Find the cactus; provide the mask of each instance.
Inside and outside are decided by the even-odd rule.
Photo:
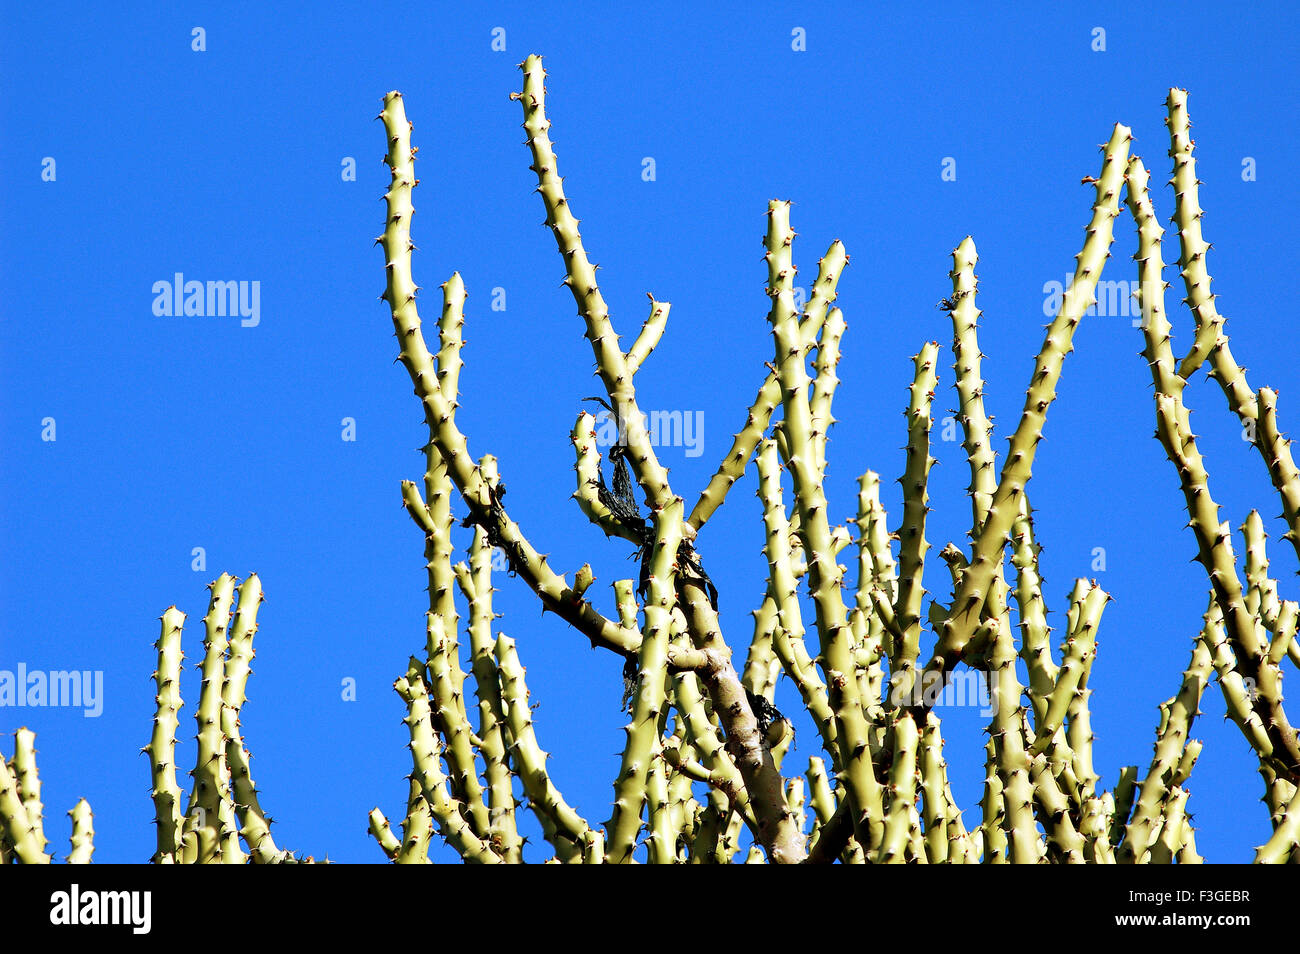
[[[172,605],[162,614],[155,679],[157,708],[151,742],[141,751],[149,755],[157,837],[156,864],[197,863],[292,863],[312,861],[277,847],[270,832],[270,817],[263,811],[250,771],[250,757],[238,725],[254,653],[252,642],[257,629],[257,613],[263,598],[260,578],[254,573],[236,588],[237,579],[224,573],[209,586],[211,594],[206,616],[201,695],[196,713],[198,750],[192,776],[194,783],[184,811],[175,772],[175,735],[182,701],[179,692],[183,655],[181,648],[185,615]]]
[[[727,861],[744,848],[735,826],[747,827],[754,845],[744,859],[778,862],[1075,862],[1198,861],[1185,786],[1202,746],[1189,736],[1200,698],[1214,668],[1269,781],[1276,834],[1258,858],[1284,861],[1295,847],[1293,736],[1281,706],[1279,663],[1295,656],[1295,604],[1279,599],[1263,551],[1262,526],[1252,516],[1245,596],[1217,519],[1189,437],[1178,432],[1182,381],[1201,361],[1210,360],[1235,412],[1260,424],[1259,447],[1292,521],[1298,482],[1267,391],[1251,400],[1227,347],[1208,286],[1182,97],[1170,97],[1185,277],[1198,331],[1196,344],[1175,377],[1159,321],[1145,323],[1163,439],[1179,467],[1215,593],[1178,693],[1161,707],[1155,756],[1144,778],[1128,766],[1113,791],[1101,791],[1092,761],[1088,679],[1108,595],[1094,582],[1079,579],[1070,596],[1066,640],[1052,657],[1027,483],[1075,330],[1092,304],[1125,196],[1141,231],[1143,281],[1159,275],[1159,247],[1129,129],[1116,124],[1094,183],[1096,199],[1071,286],[1045,336],[1001,473],[996,473],[977,339],[976,247],[969,236],[953,251],[952,296],[941,303],[952,318],[954,369],[971,478],[971,548],[942,547],[953,590],[923,617],[929,439],[939,346],[930,341],[917,353],[910,392],[901,520],[891,535],[873,471],[860,478],[857,589],[850,603],[839,555],[852,537],[829,521],[823,481],[844,318],[833,302],[848,255],[838,241],[828,249],[803,312],[794,307],[794,238],[788,201],[769,202],[766,253],[774,359],[740,432],[683,523],[676,492],[640,424],[635,376],[664,333],[670,306],[651,297],[651,314],[631,350],[622,351],[550,146],[541,58],[527,58],[520,101],[540,194],[606,395],[625,442],[609,454],[619,478],[627,465],[652,517],[645,522],[624,489],[604,483],[590,415],[581,414],[573,430],[578,509],[594,524],[641,547],[645,564],[638,608],[631,580],[618,581],[617,621],[586,600],[593,573],[585,563],[571,585],[539,555],[500,499],[495,462],[474,464],[454,417],[464,290],[457,275],[443,285],[444,324],[457,330],[433,356],[421,333],[411,268],[414,156],[403,98],[390,92],[382,110],[392,175],[383,245],[388,275],[386,292],[405,365],[429,423],[429,444],[477,527],[472,557],[488,544],[504,549],[512,572],[591,643],[625,657],[633,703],[612,818],[599,832],[567,809],[536,754],[536,725],[507,718],[509,768],[522,779],[557,861],[627,862],[639,836],[649,861]],[[720,629],[698,546],[701,531],[753,460],[758,472],[770,577],[740,678]],[[934,695],[959,665],[988,675],[994,698],[981,824],[968,828],[948,786]],[[407,817],[408,826],[428,814],[467,860],[518,860],[497,845],[499,832],[481,823],[480,803],[443,786]],[[824,749],[807,765],[808,796],[782,773],[783,744],[763,711],[781,674],[795,684]],[[511,671],[475,665],[474,673],[515,714],[528,702],[510,642]],[[462,697],[458,708],[433,720],[447,746],[467,718]],[[407,506],[427,536],[446,533],[410,493]],[[372,828],[389,858],[405,851],[378,815]],[[490,587],[462,588],[474,616]],[[807,622],[797,593],[806,579],[815,615]],[[1018,644],[1010,622],[1013,602],[1020,623]],[[927,622],[934,644],[923,657]]]
[[[424,646],[396,681],[412,763],[401,835],[377,807],[367,821],[382,856],[395,863],[428,863],[435,835],[468,863],[523,863],[526,808],[542,832],[547,860],[559,863],[1199,863],[1188,783],[1203,746],[1192,734],[1206,686],[1216,677],[1232,718],[1257,757],[1273,834],[1255,855],[1258,863],[1300,863],[1300,744],[1283,702],[1283,666],[1300,664],[1300,603],[1282,597],[1269,565],[1262,519],[1252,510],[1242,527],[1245,558],[1239,565],[1191,427],[1184,385],[1205,363],[1261,456],[1300,555],[1300,474],[1278,425],[1276,392],[1251,389],[1232,354],[1210,284],[1185,91],[1171,89],[1167,103],[1181,274],[1196,333],[1186,356],[1176,359],[1164,299],[1162,236],[1129,128],[1117,123],[1105,145],[1074,279],[1047,330],[999,471],[978,342],[977,247],[969,235],[951,252],[952,367],[970,479],[970,545],[938,548],[950,585],[925,607],[927,561],[935,572],[927,530],[933,401],[941,376],[939,342],[920,342],[907,395],[901,514],[891,532],[876,470],[861,474],[853,530],[832,524],[825,486],[845,315],[835,303],[848,252],[838,240],[822,255],[807,303],[797,308],[791,202],[769,201],[764,242],[772,360],[732,444],[692,504],[659,461],[642,417],[635,378],[667,331],[671,304],[654,299],[631,349],[623,350],[578,227],[551,142],[541,57],[527,57],[518,101],[540,196],[605,394],[596,398],[620,426],[607,480],[591,413],[580,411],[572,429],[577,512],[639,558],[638,577],[614,580],[612,613],[593,598],[594,559],[568,574],[555,568],[511,515],[497,458],[473,455],[457,420],[467,290],[458,273],[443,282],[436,342],[426,341],[412,265],[416,149],[401,93],[386,94],[381,112],[390,177],[383,234],[385,291],[400,354],[427,424],[424,482],[402,481],[401,502],[423,537],[428,591]],[[1053,653],[1028,482],[1055,390],[1110,253],[1122,199],[1136,225],[1144,355],[1155,386],[1156,435],[1175,467],[1209,588],[1207,608],[1179,683],[1157,712],[1154,753],[1145,773],[1126,765],[1107,791],[1093,762],[1089,681],[1108,595],[1096,582],[1079,578],[1069,592],[1063,643]],[[311,862],[277,846],[253,780],[240,726],[262,582],[223,575],[211,585],[197,722],[199,750],[185,807],[175,771],[184,614],[170,606],[158,637],[157,712],[148,753],[158,837],[154,863]],[[542,604],[593,645],[622,659],[628,721],[608,819],[600,824],[565,798],[550,770],[521,660],[535,649],[495,629],[493,554]],[[767,579],[743,661],[723,634],[703,529],[753,463],[762,515]],[[962,666],[986,678],[992,694],[979,810],[963,812],[950,787],[936,698]],[[0,759],[0,861],[48,862],[32,733],[20,729],[12,760]],[[795,725],[773,703],[781,677],[795,687],[820,748],[804,765],[788,765]],[[94,849],[90,809],[84,799],[73,810],[72,862],[88,862]],[[473,529],[465,560],[455,561],[453,510],[464,509],[460,525]],[[856,547],[856,582],[839,559]]]
[[[231,610],[236,596],[235,579],[224,573],[210,585],[201,696],[196,718],[199,729],[193,788],[184,809],[176,776],[175,745],[181,705],[182,633],[185,615],[172,606],[162,614],[155,679],[157,709],[151,741],[140,751],[149,755],[157,841],[153,863],[293,863],[313,861],[277,847],[270,833],[270,818],[262,810],[249,768],[250,757],[238,727],[252,657],[257,611],[262,598],[261,582],[254,573],[238,587],[238,610]],[[17,731],[14,755],[8,762],[0,756],[0,863],[49,863],[53,858],[46,852],[39,778],[35,758],[35,734],[24,728]],[[72,817],[70,864],[90,863],[94,850],[93,818],[89,803],[82,798],[68,814]]]

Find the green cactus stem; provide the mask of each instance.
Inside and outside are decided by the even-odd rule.
[[[914,357],[914,378],[909,390],[909,405],[905,415],[908,423],[905,473],[899,481],[903,488],[903,517],[896,534],[900,542],[896,600],[894,613],[902,638],[896,643],[890,656],[891,684],[891,704],[915,704],[913,693],[921,634],[921,608],[925,590],[922,584],[926,553],[930,546],[925,537],[926,517],[929,510],[927,486],[929,471],[936,460],[930,455],[931,405],[937,382],[938,343],[929,341]]]
[[[1205,626],[1194,642],[1191,658],[1178,693],[1160,706],[1160,719],[1152,762],[1143,781],[1131,790],[1135,809],[1118,850],[1118,860],[1125,863],[1145,862],[1155,840],[1155,832],[1173,788],[1185,782],[1191,766],[1183,767],[1188,753],[1199,751],[1199,744],[1190,738],[1190,732],[1213,667],[1211,650],[1205,633],[1219,618],[1213,602],[1205,617]],[[1129,810],[1125,806],[1116,816],[1126,816]]]
[[[1257,849],[1255,862],[1262,864],[1276,864],[1295,863],[1300,857],[1300,788],[1295,788],[1282,816],[1268,841]]]
[[[507,754],[507,729],[495,657],[495,638],[492,633],[493,619],[491,573],[491,550],[484,530],[477,526],[470,549],[470,566],[460,562],[455,568],[458,583],[470,607],[469,628],[471,662],[479,713],[477,748],[484,761],[484,777],[487,784],[490,837],[498,846],[504,860],[515,863],[521,859],[523,841],[517,830],[512,780]]]
[[[550,124],[545,111],[545,75],[540,56],[532,55],[523,62],[524,90],[511,96],[523,105],[524,123],[539,188],[547,213],[547,219],[566,267],[564,283],[572,292],[594,353],[598,371],[619,422],[620,433],[626,432],[629,461],[652,509],[660,510],[669,505],[672,497],[666,470],[659,464],[636,400],[633,373],[618,345],[618,338],[609,320],[609,311],[597,284],[594,265],[590,262],[577,228],[578,224],[564,193],[548,131]]]
[[[1195,341],[1177,372],[1186,381],[1208,359],[1211,364],[1211,375],[1219,384],[1233,413],[1239,417],[1244,427],[1254,428],[1254,443],[1260,453],[1283,504],[1283,515],[1290,529],[1286,535],[1300,557],[1300,477],[1288,441],[1281,436],[1276,424],[1275,392],[1252,392],[1244,371],[1232,356],[1223,316],[1218,312],[1207,263],[1210,244],[1203,237],[1201,223],[1203,212],[1199,202],[1199,190],[1187,102],[1187,90],[1172,88],[1167,98],[1170,156],[1174,163],[1173,184],[1176,199],[1174,221],[1178,228],[1180,251],[1179,263],[1188,305],[1195,319]]]
[[[973,516],[971,538],[975,538],[984,522],[996,491],[995,456],[990,443],[993,425],[984,408],[985,381],[982,376],[982,354],[979,349],[976,330],[981,313],[975,302],[978,279],[974,272],[979,257],[973,239],[968,235],[952,253],[953,268],[950,274],[954,294],[947,303],[954,329],[953,348],[955,382],[959,397],[959,410],[964,436],[963,444],[971,470],[971,483],[968,490],[971,495]]]
[[[179,712],[183,705],[180,694],[180,681],[183,656],[181,648],[185,615],[172,605],[161,616],[161,633],[155,645],[158,651],[158,665],[154,673],[157,708],[151,741],[145,750],[149,755],[157,837],[157,849],[152,861],[158,864],[176,864],[182,824],[181,793],[176,777],[175,739],[179,724]]]
[[[827,317],[818,343],[812,391],[809,401],[810,409],[810,423],[813,440],[812,449],[817,470],[824,481],[826,468],[826,448],[829,430],[836,421],[831,412],[835,391],[840,381],[835,372],[840,359],[840,345],[846,326],[842,312],[835,307]]]
[[[764,549],[769,565],[769,591],[778,611],[779,628],[773,634],[773,646],[784,671],[798,689],[806,707],[813,717],[828,753],[837,765],[839,756],[835,743],[835,720],[830,708],[826,687],[818,675],[805,645],[805,631],[790,556],[789,524],[782,495],[775,442],[768,440],[763,443],[757,459],[760,481],[757,493],[764,506],[764,517],[767,539]]]
[[[917,763],[917,753],[919,734],[911,712],[897,709],[894,714],[890,732],[893,750],[893,762],[890,769],[888,787],[889,796],[885,807],[884,836],[878,850],[877,861],[881,863],[901,863],[905,861],[904,850],[912,830],[912,816],[915,810]]]
[[[725,500],[727,492],[743,474],[768,428],[774,411],[781,403],[780,383],[777,370],[771,368],[747,414],[745,426],[733,436],[733,443],[694,507],[687,524],[698,531]],[[848,259],[843,245],[837,239],[819,262],[819,271],[799,325],[803,349],[806,354],[816,343],[826,320],[830,304],[836,299],[836,287]]]
[[[370,833],[376,840],[387,857],[391,860],[396,860],[403,846],[394,833],[388,820],[380,809],[376,807],[370,813],[368,817],[369,822],[368,829]]]
[[[422,784],[412,775],[409,785],[408,809],[403,825],[403,838],[400,849],[394,861],[399,864],[429,864],[428,847],[434,833],[433,817],[431,807],[425,797]]]
[[[68,864],[90,864],[94,851],[93,815],[89,803],[82,797],[68,814],[72,818],[71,850],[67,858]]]
[[[15,735],[15,755],[7,762],[0,753],[0,819],[3,823],[6,851],[23,864],[49,864],[52,857],[44,851],[47,841],[43,832],[43,812],[39,797],[40,785],[35,763],[34,733],[25,727],[19,729]]]
[[[1095,289],[1113,238],[1113,220],[1118,214],[1118,204],[1132,136],[1128,128],[1118,123],[1103,150],[1104,158],[1101,174],[1096,181],[1094,212],[1071,284],[1049,329],[1036,361],[1020,422],[1011,438],[1009,451],[985,522],[973,544],[968,570],[964,572],[927,671],[946,674],[974,635],[993,580],[1003,563],[999,557],[1020,510],[1019,500],[1030,477],[1035,453],[1066,355],[1072,348],[1073,335],[1086,310],[1095,302]]]
[[[632,348],[627,352],[626,361],[629,373],[634,375],[660,341],[666,326],[671,308],[671,303],[656,301],[652,294],[647,293],[650,303],[650,313],[643,325]]]
[[[226,756],[226,738],[222,732],[222,713],[225,657],[229,646],[228,629],[235,588],[235,579],[224,572],[210,587],[211,597],[208,612],[204,618],[205,632],[200,701],[196,712],[198,751],[195,768],[190,774],[194,780],[183,830],[182,855],[185,863],[233,862],[242,858],[230,795],[230,774]]]
[[[672,615],[676,602],[676,556],[681,542],[682,500],[677,498],[654,514],[654,535],[648,595],[644,608],[645,620],[638,663],[637,689],[634,696],[632,719],[626,729],[627,741],[615,786],[614,813],[606,827],[606,863],[625,863],[631,858],[647,797],[647,778],[666,715],[665,684]]]
[[[480,837],[461,811],[460,804],[450,793],[449,778],[442,770],[440,762],[445,755],[445,749],[432,728],[432,695],[428,686],[423,664],[412,656],[405,676],[396,681],[395,688],[409,708],[405,721],[410,732],[410,747],[415,768],[413,778],[419,782],[422,795],[442,835],[463,858],[474,863],[499,863],[501,859],[488,839]],[[442,627],[442,619],[431,615],[432,626],[436,631]]]
[[[843,572],[835,560],[822,477],[811,454],[792,453],[786,463],[793,479],[795,503],[804,549],[808,556],[809,574],[820,641],[820,661],[835,718],[835,739],[849,797],[857,808],[854,820],[855,835],[869,853],[877,849],[883,837],[882,792],[865,746],[859,743],[868,737],[868,727],[859,693],[846,610],[840,590]],[[792,258],[793,231],[789,222],[790,202],[769,202],[767,235],[768,293],[773,303],[769,314],[775,345],[775,363],[781,384],[784,433],[793,447],[812,449],[812,424],[808,396],[808,380],[793,299],[794,268]]]
[[[515,776],[519,779],[530,804],[542,825],[548,841],[556,849],[559,860],[568,861],[580,856],[590,836],[591,826],[567,803],[546,769],[547,754],[537,742],[523,668],[519,661],[514,642],[504,634],[498,634],[494,650],[501,682],[501,692],[505,717],[509,730],[511,767]]]

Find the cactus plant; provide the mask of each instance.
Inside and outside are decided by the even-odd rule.
[[[573,424],[576,515],[632,546],[638,574],[615,581],[612,613],[596,604],[594,558],[568,573],[555,569],[511,515],[497,457],[472,455],[457,418],[467,289],[458,273],[443,282],[435,339],[426,338],[412,263],[416,149],[403,95],[390,91],[381,110],[390,175],[381,245],[397,346],[427,424],[424,481],[402,481],[400,500],[423,537],[428,589],[424,644],[393,685],[404,707],[412,768],[400,836],[378,807],[368,821],[381,855],[396,863],[427,863],[435,836],[469,863],[522,863],[530,824],[542,831],[545,859],[561,863],[1112,863],[1199,863],[1187,783],[1203,747],[1192,735],[1202,695],[1216,676],[1231,716],[1257,758],[1273,834],[1255,853],[1260,863],[1300,862],[1300,746],[1281,693],[1284,667],[1300,665],[1299,608],[1270,576],[1262,519],[1253,510],[1242,527],[1246,559],[1239,565],[1190,426],[1184,386],[1205,363],[1260,454],[1300,555],[1300,475],[1278,423],[1276,392],[1251,389],[1233,355],[1210,288],[1185,90],[1167,98],[1180,269],[1196,333],[1186,356],[1176,359],[1165,305],[1161,232],[1129,128],[1115,124],[1095,177],[1092,213],[1070,285],[1048,327],[1000,470],[984,395],[974,239],[965,236],[951,253],[952,367],[970,479],[970,545],[939,548],[951,589],[926,602],[926,570],[935,573],[927,531],[933,402],[941,378],[939,342],[919,342],[907,399],[901,511],[891,531],[876,470],[861,474],[853,529],[833,524],[825,481],[845,319],[836,291],[850,256],[838,240],[821,257],[807,302],[798,303],[791,202],[768,202],[764,243],[772,354],[766,376],[714,475],[692,499],[671,482],[645,426],[635,379],[669,330],[670,303],[656,300],[631,348],[624,351],[578,227],[551,142],[541,57],[527,57],[518,102],[543,206],[604,392],[597,400],[618,424],[620,441],[601,458],[594,416],[584,409]],[[1145,771],[1126,765],[1106,791],[1093,760],[1089,681],[1108,595],[1097,582],[1079,578],[1069,592],[1063,644],[1053,653],[1029,487],[1036,454],[1074,336],[1095,298],[1124,205],[1136,226],[1144,354],[1155,386],[1156,434],[1176,470],[1209,586],[1208,605],[1186,667],[1158,711],[1154,756]],[[312,861],[277,847],[254,784],[240,727],[262,583],[223,575],[210,586],[193,786],[184,807],[175,769],[183,613],[167,609],[158,642],[157,711],[148,752],[160,864]],[[599,823],[565,798],[548,763],[521,661],[538,648],[496,630],[494,553],[521,585],[594,647],[622,659],[629,716],[608,819]],[[761,508],[767,576],[746,651],[719,623],[719,595],[707,568],[722,546],[704,530],[753,464]],[[986,678],[992,694],[983,795],[975,812],[958,806],[948,775],[936,698],[962,668]],[[20,729],[12,759],[0,759],[0,861],[47,862],[33,734]],[[75,807],[72,861],[88,862],[93,851],[90,810],[84,800]],[[796,722],[811,726],[819,751],[800,765],[790,764]],[[779,680],[791,683],[806,711],[793,720],[774,705]],[[465,560],[455,561],[455,510],[473,534]],[[839,560],[856,549],[856,581]]]
[[[664,334],[669,304],[651,299],[652,314],[630,351],[623,352],[564,189],[550,139],[541,58],[527,58],[520,101],[539,191],[610,407],[627,432],[616,463],[628,462],[652,518],[634,531],[605,486],[585,413],[574,427],[580,510],[608,534],[633,537],[650,560],[639,628],[629,580],[620,584],[617,623],[586,602],[590,563],[569,584],[540,557],[493,489],[499,480],[493,458],[474,463],[455,417],[464,288],[455,274],[444,286],[443,333],[436,359],[422,338],[411,266],[414,156],[403,98],[390,92],[382,110],[392,174],[383,244],[388,278],[386,291],[405,365],[429,422],[429,486],[443,502],[454,485],[477,528],[473,552],[500,545],[520,579],[594,645],[624,655],[638,680],[612,818],[602,831],[573,816],[559,825],[561,798],[535,755],[530,761],[528,795],[559,861],[627,861],[633,833],[642,825],[648,860],[728,860],[742,848],[734,829],[740,821],[768,861],[1088,862],[1199,861],[1184,786],[1202,746],[1189,735],[1212,667],[1262,766],[1276,833],[1258,860],[1283,860],[1294,850],[1295,736],[1282,708],[1280,663],[1296,657],[1294,603],[1279,600],[1266,570],[1259,520],[1251,518],[1247,601],[1178,404],[1186,377],[1208,356],[1235,412],[1260,424],[1259,446],[1291,522],[1300,481],[1272,414],[1271,391],[1252,398],[1231,358],[1208,288],[1182,91],[1169,97],[1184,279],[1197,324],[1196,344],[1175,375],[1162,306],[1147,290],[1160,287],[1159,241],[1129,128],[1116,124],[1096,178],[1093,214],[1071,283],[1045,336],[1001,473],[995,472],[976,330],[976,246],[969,236],[953,251],[952,296],[942,303],[952,317],[954,368],[971,477],[971,548],[943,547],[953,592],[922,620],[931,425],[939,346],[931,341],[917,353],[909,404],[903,514],[892,546],[873,471],[860,478],[858,591],[850,604],[839,554],[852,538],[830,523],[825,492],[826,448],[844,320],[834,291],[848,255],[837,241],[822,258],[807,306],[796,309],[790,203],[769,202],[766,241],[774,361],[741,431],[683,524],[682,504],[641,425],[634,375]],[[1057,382],[1109,255],[1123,195],[1139,227],[1147,356],[1156,380],[1161,440],[1179,468],[1214,593],[1179,691],[1161,709],[1155,757],[1144,778],[1126,767],[1113,791],[1100,791],[1092,759],[1088,680],[1107,594],[1094,582],[1079,580],[1070,596],[1067,636],[1057,661],[1050,651],[1027,486]],[[758,468],[770,575],[741,678],[720,629],[695,542],[752,459]],[[994,696],[981,824],[966,827],[948,785],[933,697],[959,665],[987,674]],[[804,828],[801,789],[780,774],[784,743],[759,730],[778,672],[795,684],[823,743],[806,771],[814,796],[811,831]],[[445,837],[479,825],[466,859],[517,860],[490,848],[500,837],[469,790],[436,779],[406,825],[433,823]],[[473,675],[492,692],[507,690],[509,711],[528,705],[521,682],[483,665]],[[450,745],[468,716],[462,706],[433,716],[434,736]],[[430,538],[446,531],[416,499],[411,513]],[[805,578],[814,610],[812,647],[797,592]],[[487,588],[463,589],[475,616]],[[781,471],[790,477],[791,501],[784,500]],[[1019,645],[1010,622],[1013,601],[1019,620]],[[392,839],[389,857],[411,860]],[[927,621],[934,644],[922,657]]]

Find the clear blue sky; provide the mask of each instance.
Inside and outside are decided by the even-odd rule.
[[[1082,240],[1103,143],[1117,121],[1130,125],[1152,174],[1160,217],[1172,214],[1163,102],[1169,86],[1188,87],[1218,303],[1253,386],[1278,387],[1283,428],[1300,423],[1291,265],[1299,258],[1293,127],[1298,101],[1296,11],[1106,4],[1022,14],[946,3],[923,17],[861,4],[600,9],[372,3],[104,6],[7,3],[0,43],[3,253],[0,257],[0,669],[103,671],[103,715],[58,708],[0,709],[4,752],[20,724],[36,729],[52,847],[67,852],[68,810],[81,795],[93,803],[99,861],[145,861],[153,851],[147,760],[158,615],[173,603],[188,614],[188,662],[199,662],[207,583],[223,571],[260,574],[267,592],[243,727],[280,844],[341,861],[380,861],[365,816],[377,804],[397,823],[407,796],[404,709],[390,685],[424,643],[423,540],[400,506],[399,481],[422,474],[423,423],[382,302],[383,130],[374,119],[386,91],[402,89],[420,153],[414,265],[427,320],[437,315],[437,285],[458,269],[469,288],[460,419],[473,453],[498,455],[513,516],[558,569],[592,562],[602,603],[612,613],[610,581],[636,572],[624,545],[585,523],[574,503],[570,432],[582,398],[598,387],[522,143],[518,64],[531,51],[546,56],[552,131],[567,189],[626,347],[645,318],[647,291],[674,305],[666,337],[637,379],[642,407],[703,414],[702,454],[662,448],[676,490],[692,503],[738,428],[771,359],[761,242],[768,199],[791,198],[802,283],[835,237],[850,251],[838,301],[848,321],[827,486],[835,519],[853,516],[857,475],[877,469],[896,525],[910,356],[930,338],[944,344],[936,412],[953,407],[949,322],[934,304],[949,291],[950,250],[968,233],[977,241],[988,403],[1004,438],[1014,425],[1042,334],[1045,283],[1065,280]],[[1159,447],[1140,333],[1124,314],[1085,319],[1069,357],[1030,486],[1055,626],[1075,577],[1096,577],[1111,594],[1091,683],[1097,766],[1108,789],[1123,764],[1148,766],[1160,702],[1176,692],[1207,592],[1173,469]],[[557,783],[590,819],[606,819],[620,746],[620,662],[539,610],[520,582],[500,577],[499,627],[518,640]],[[1189,785],[1201,852],[1212,861],[1247,861],[1269,832],[1255,760],[1211,685],[1194,733],[1207,744]],[[1274,573],[1294,599],[1297,571],[1266,476],[1212,383],[1198,379],[1187,392],[1224,518],[1237,528],[1253,505],[1268,518]],[[700,539],[738,660],[763,592],[762,526],[753,468]],[[260,282],[259,319],[154,315],[154,285],[180,272],[188,279]],[[935,442],[930,589],[947,594],[939,547],[966,538],[968,476],[960,444]],[[942,710],[955,791],[974,823],[982,779],[982,720],[971,710]],[[1132,223],[1125,213],[1105,278],[1134,280]],[[190,768],[198,673],[186,670],[180,765]],[[806,728],[786,773],[800,772],[816,734]],[[1178,312],[1176,345],[1186,349],[1188,317]],[[506,310],[490,310],[493,288],[505,289]],[[204,28],[206,51],[192,51],[192,28]],[[351,677],[359,699],[342,701],[340,684]],[[793,29],[806,30],[806,51],[791,50]],[[642,181],[643,158],[654,157],[656,181]],[[492,50],[493,28],[504,27],[506,51]],[[777,703],[798,708],[784,682]]]

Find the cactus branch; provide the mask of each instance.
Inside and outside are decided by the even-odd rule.
[[[733,438],[733,443],[694,507],[687,521],[688,525],[698,531],[723,503],[730,488],[743,474],[770,424],[772,414],[781,403],[781,387],[778,372],[774,366],[769,366],[769,372],[748,412],[745,425]],[[843,245],[837,239],[819,262],[819,272],[799,326],[803,350],[806,354],[817,341],[827,317],[829,305],[835,300],[838,282],[848,258]]]
[[[1019,498],[1024,494],[1045,420],[1066,355],[1072,348],[1073,335],[1086,310],[1096,301],[1095,290],[1113,239],[1113,219],[1119,215],[1118,204],[1132,138],[1129,128],[1117,123],[1110,139],[1102,148],[1104,158],[1100,177],[1096,181],[1094,212],[1071,284],[1048,331],[1027,390],[1024,409],[1010,446],[985,522],[975,540],[969,566],[962,576],[947,619],[942,624],[939,641],[925,671],[944,675],[960,657],[974,635],[993,579],[1003,563],[999,557],[1020,510]]]

